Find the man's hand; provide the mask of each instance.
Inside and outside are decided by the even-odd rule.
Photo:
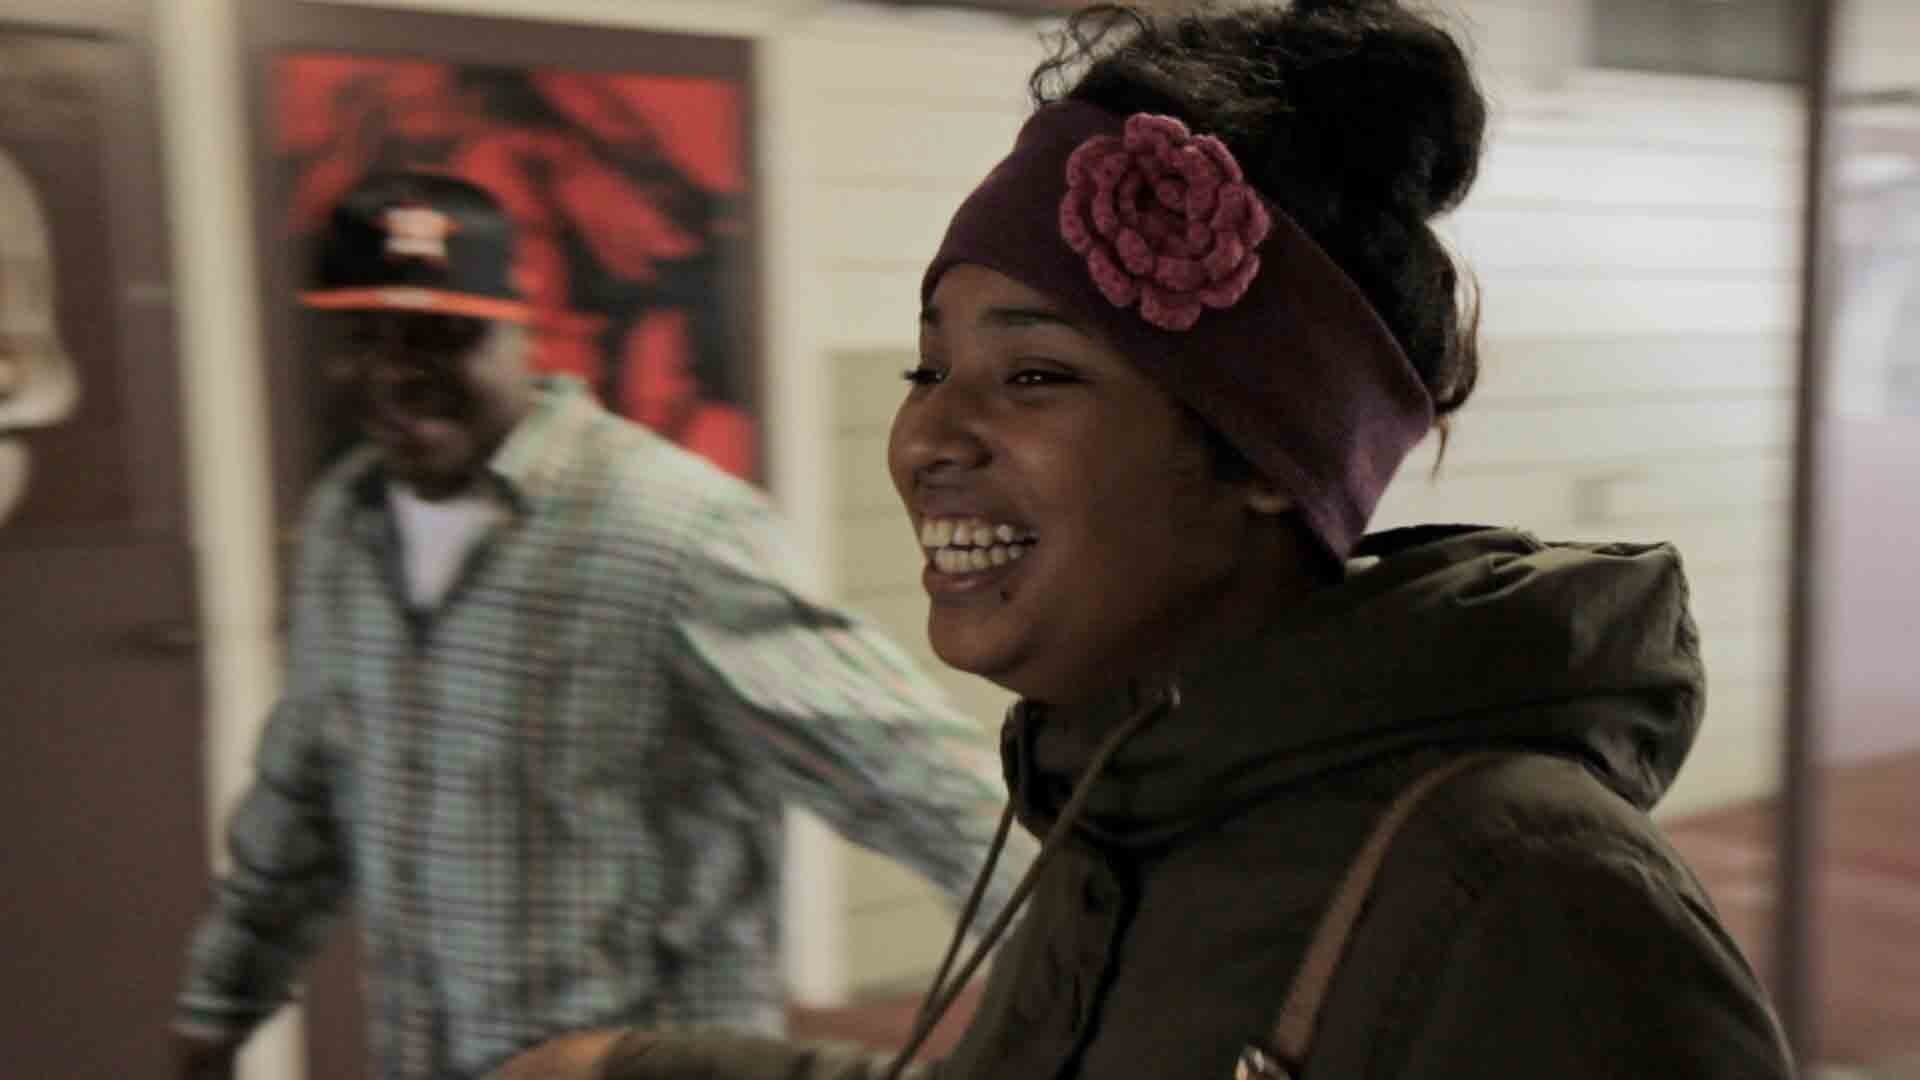
[[[178,1032],[172,1035],[172,1077],[176,1080],[234,1080],[239,1043],[230,1039]]]
[[[488,1076],[485,1080],[599,1080],[601,1064],[612,1046],[627,1033],[625,1029],[609,1028],[581,1031],[559,1036],[516,1056]]]

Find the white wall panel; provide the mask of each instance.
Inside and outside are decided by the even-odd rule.
[[[1481,274],[1483,332],[1490,337],[1533,337],[1574,338],[1666,335],[1789,334],[1797,323],[1797,284],[1792,274],[1709,276],[1679,272],[1610,276],[1572,271],[1507,271],[1495,267]],[[871,282],[835,281],[828,287],[837,303],[852,299],[841,288]],[[897,296],[897,284],[883,287],[880,295]],[[867,319],[859,329],[872,332],[879,328]]]
[[[833,119],[817,128],[819,172],[823,180],[863,179],[893,185],[952,188],[965,192],[969,180],[984,175],[1006,152],[1019,128],[1025,110],[1004,103],[963,101],[931,113],[926,102],[914,99],[880,101],[827,97],[822,112]]]
[[[819,208],[822,241],[819,263],[823,268],[880,271],[917,286],[919,274],[939,244],[949,218],[968,193],[961,188],[939,187],[905,189],[880,184],[835,182],[822,187],[828,194]],[[912,323],[903,328],[893,327],[891,333],[907,332],[911,341]]]
[[[1527,508],[1540,522],[1595,526],[1664,517],[1719,514],[1758,507],[1784,509],[1790,497],[1789,461],[1781,454],[1769,452],[1702,461],[1656,461],[1643,464],[1600,465],[1579,469],[1529,462],[1513,468],[1474,468],[1450,460],[1435,477],[1429,469],[1404,469],[1384,498],[1375,516],[1379,524],[1427,521],[1493,522],[1511,519],[1515,506]]]
[[[1469,412],[1497,411],[1511,404],[1552,400],[1600,400],[1647,396],[1787,394],[1794,388],[1796,358],[1792,338],[1784,332],[1681,333],[1657,328],[1640,334],[1615,333],[1588,337],[1483,337],[1481,344],[1481,382],[1469,407]]]
[[[1546,270],[1558,273],[1589,271],[1611,275],[1652,271],[1667,277],[1678,272],[1725,273],[1798,272],[1797,224],[1770,210],[1756,210],[1749,216],[1719,215],[1704,218],[1684,210],[1611,209],[1606,207],[1502,206],[1489,202],[1459,212],[1451,222],[1457,248],[1477,271]]]
[[[1576,132],[1565,138],[1536,138],[1499,143],[1489,148],[1471,198],[1477,206],[1563,204],[1573,207],[1691,208],[1706,216],[1762,210],[1790,210],[1798,201],[1796,161],[1776,153],[1714,148],[1708,149],[1638,142],[1631,130],[1622,130],[1600,139],[1587,132]]]
[[[1463,414],[1449,436],[1446,466],[1572,465],[1651,462],[1667,457],[1685,458],[1739,451],[1764,452],[1776,449],[1790,436],[1792,403],[1784,398],[1608,402],[1530,408],[1516,407],[1478,416]]]

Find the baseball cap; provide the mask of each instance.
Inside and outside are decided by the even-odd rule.
[[[379,172],[362,179],[339,200],[319,234],[309,285],[298,297],[305,307],[338,310],[394,310],[457,315],[504,321],[526,321],[532,310],[514,283],[514,243],[512,222],[492,195],[475,184],[444,174],[417,172]]]

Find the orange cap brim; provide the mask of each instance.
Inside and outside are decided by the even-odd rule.
[[[301,292],[298,299],[303,306],[327,310],[386,310],[458,315],[500,321],[525,322],[531,318],[531,306],[524,301],[506,298],[483,296],[437,289],[406,286],[382,286],[310,291]]]

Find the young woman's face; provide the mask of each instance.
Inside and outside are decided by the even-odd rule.
[[[1046,297],[998,273],[968,263],[945,273],[922,316],[919,364],[893,425],[888,455],[892,477],[928,559],[923,581],[931,599],[928,635],[942,661],[1036,700],[1068,704],[1170,660],[1245,603],[1234,592],[1248,573],[1251,483],[1219,479],[1198,423],[1111,346],[1079,327]]]

